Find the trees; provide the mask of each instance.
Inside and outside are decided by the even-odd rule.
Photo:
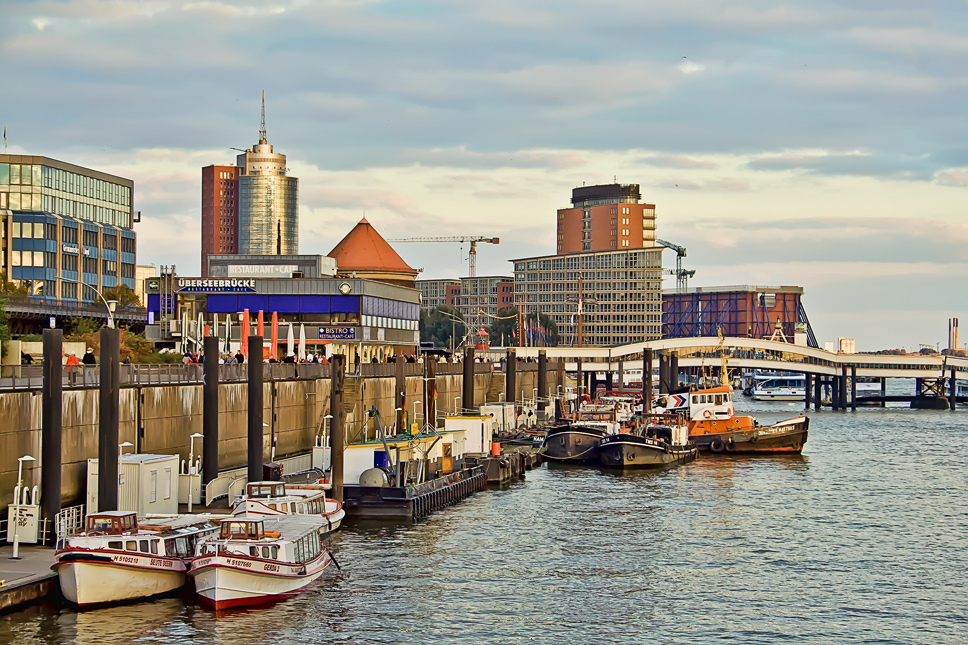
[[[498,310],[497,317],[488,329],[492,345],[503,346],[516,346],[520,344],[517,339],[517,318],[518,310],[515,308],[503,308]]]
[[[25,296],[29,295],[29,290],[24,286],[13,282],[8,279],[6,272],[0,271],[0,294],[14,296]]]
[[[103,290],[103,295],[105,300],[109,301],[113,300],[117,302],[119,306],[141,306],[142,304],[140,299],[131,288],[126,285],[122,284],[114,287]]]
[[[524,316],[524,340],[518,339],[518,310],[514,308],[505,308],[498,311],[497,318],[491,326],[489,331],[492,344],[508,346],[557,346],[559,341],[557,325],[549,315],[538,312],[530,312]]]
[[[431,342],[436,347],[450,348],[452,337],[454,349],[458,347],[466,332],[466,326],[459,312],[454,308],[443,304],[435,308],[421,310],[419,325],[421,342]]]

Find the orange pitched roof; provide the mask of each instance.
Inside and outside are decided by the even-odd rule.
[[[350,271],[375,271],[398,272],[416,275],[417,271],[408,265],[364,217],[333,249],[327,256],[336,258],[338,268],[341,272]]]

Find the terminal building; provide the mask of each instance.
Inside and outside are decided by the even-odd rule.
[[[76,303],[100,303],[99,291],[123,285],[135,290],[136,256],[136,235],[132,228],[136,218],[134,208],[134,182],[129,179],[42,156],[0,154],[0,231],[1,239],[0,268],[11,282],[26,288],[31,296],[51,301],[66,301]]]

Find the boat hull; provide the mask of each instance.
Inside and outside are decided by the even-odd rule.
[[[318,558],[304,565],[294,565],[244,557],[216,555],[197,558],[188,574],[194,578],[196,592],[201,603],[216,610],[221,610],[269,603],[295,595],[320,577],[332,560],[325,550]]]
[[[749,431],[699,435],[691,437],[702,452],[718,454],[800,454],[807,440],[809,419],[805,417],[799,417],[769,426],[755,428]]]
[[[599,446],[599,456],[600,464],[606,468],[635,469],[662,468],[691,461],[697,457],[698,448],[694,446],[670,446],[666,447],[653,442],[644,441],[639,437],[628,435],[621,435],[613,437],[607,437],[602,440]]]
[[[68,601],[82,607],[151,597],[171,592],[184,586],[186,579],[185,566],[179,561],[174,561],[171,569],[145,567],[117,562],[105,556],[92,556],[86,559],[59,560],[51,567],[57,572],[62,594]]]
[[[548,433],[543,444],[542,453],[547,459],[560,463],[580,464],[585,463],[597,463],[599,459],[598,448],[604,432],[589,429],[577,428],[570,428]]]

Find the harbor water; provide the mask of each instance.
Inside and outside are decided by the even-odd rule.
[[[49,601],[0,617],[0,643],[220,643],[235,645],[274,643],[963,643],[968,641],[968,421],[964,412],[894,409],[812,413],[809,441],[802,457],[706,458],[663,472],[608,473],[588,468],[545,465],[505,490],[483,492],[418,524],[403,526],[345,526],[330,542],[341,566],[298,597],[269,607],[215,614],[182,596],[79,612]],[[799,414],[803,404],[755,403],[740,397],[739,406],[752,410],[763,423]]]

